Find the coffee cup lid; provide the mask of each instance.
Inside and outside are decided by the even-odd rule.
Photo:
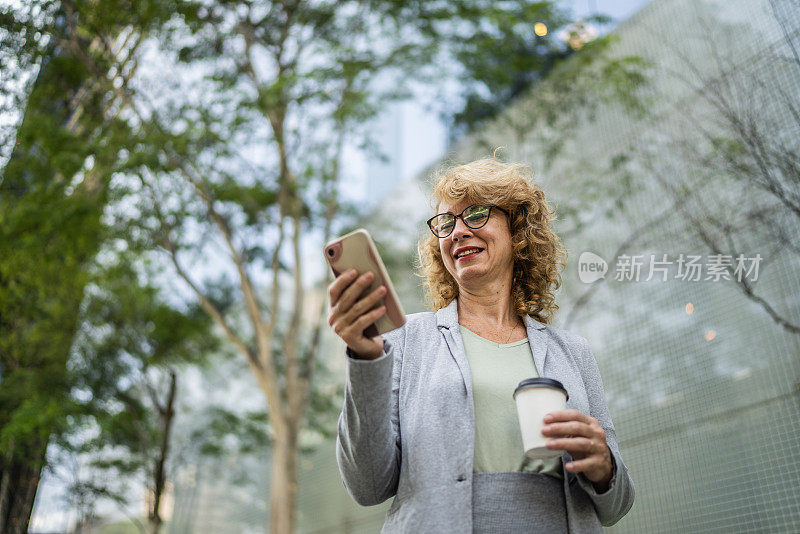
[[[569,394],[561,382],[550,378],[539,377],[537,378],[529,378],[521,381],[515,390],[512,396],[515,397],[520,390],[530,387],[547,387],[563,391],[568,401],[569,397]]]

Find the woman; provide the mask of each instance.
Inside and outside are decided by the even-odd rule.
[[[576,533],[599,532],[618,521],[633,506],[634,488],[621,457],[596,362],[584,338],[549,325],[556,307],[553,293],[559,286],[566,253],[551,227],[553,214],[540,187],[532,183],[528,167],[484,159],[441,172],[432,194],[437,213],[428,222],[431,234],[420,242],[420,256],[427,296],[435,311],[408,315],[405,326],[381,337],[366,338],[362,331],[385,313],[382,287],[358,300],[373,275],[346,272],[330,285],[330,324],[347,345],[347,371],[344,406],[338,424],[337,459],[346,489],[360,505],[376,505],[394,496],[382,532],[565,532]],[[566,410],[548,413],[543,432],[550,448],[566,451],[559,459],[525,461],[512,392],[518,381],[538,375],[559,380],[569,392]]]

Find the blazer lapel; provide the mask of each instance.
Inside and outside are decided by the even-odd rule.
[[[566,388],[568,393],[577,391],[582,386],[579,376],[574,371],[567,360],[560,356],[562,351],[547,351],[550,336],[547,334],[546,325],[526,315],[526,326],[536,368],[540,376],[558,380]],[[575,403],[575,399],[570,395],[566,403],[566,409],[581,409],[582,407]]]
[[[454,299],[449,305],[441,309],[436,312],[437,324],[438,328],[443,335],[451,355],[455,361],[461,373],[465,391],[469,397],[471,397],[472,385],[472,378],[465,350],[458,326],[457,301]]]
[[[548,337],[545,330],[546,325],[534,319],[526,314],[525,319],[526,329],[537,373],[542,377],[546,377],[547,370],[545,366],[547,354],[547,345]]]

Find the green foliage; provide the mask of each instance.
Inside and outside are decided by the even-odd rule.
[[[330,372],[326,369],[318,371],[315,380],[326,384],[313,388],[310,393],[309,406],[306,416],[305,429],[327,440],[335,438],[338,430],[338,419],[336,415],[341,408],[341,400],[344,394],[344,386],[336,380],[326,379]],[[307,453],[313,452],[313,448],[300,451]]]
[[[81,313],[82,325],[69,366],[73,401],[82,415],[81,423],[64,445],[92,458],[93,476],[109,482],[93,482],[98,497],[113,495],[125,500],[127,484],[120,484],[120,478],[142,475],[149,487],[154,484],[153,473],[155,458],[159,457],[167,428],[167,418],[179,417],[176,400],[170,406],[170,375],[176,374],[178,387],[181,370],[190,365],[204,365],[219,348],[218,339],[213,335],[209,317],[200,308],[178,309],[165,302],[156,288],[142,281],[142,273],[125,254],[111,262],[105,254],[107,264],[98,266]],[[97,472],[105,472],[113,476],[97,477]]]
[[[130,375],[142,373],[153,367],[165,368],[189,364],[201,365],[218,349],[218,341],[211,331],[211,321],[197,305],[181,310],[165,302],[158,289],[142,280],[142,274],[133,262],[124,257],[109,265],[99,266],[82,308],[82,329],[75,346],[74,371],[77,378],[86,377],[87,391],[97,391],[105,384],[116,384],[112,392],[138,416],[141,410],[137,407],[141,400],[126,396],[127,386],[136,382]]]
[[[616,105],[634,118],[643,118],[648,111],[650,100],[642,90],[649,82],[651,63],[638,56],[621,56],[614,50],[615,34],[609,34],[588,42],[576,51],[571,50],[551,53],[533,78],[504,87],[508,82],[503,75],[491,81],[499,86],[492,91],[494,103],[480,99],[467,101],[466,114],[471,104],[483,106],[485,113],[475,113],[467,121],[457,115],[455,121],[468,129],[474,128],[484,118],[496,117],[524,140],[525,137],[539,137],[548,164],[558,155],[584,121],[592,121],[599,106]],[[512,111],[500,111],[507,108]]]
[[[264,450],[272,443],[268,432],[267,415],[263,410],[247,412],[242,414],[219,407],[212,407],[196,415],[197,420],[202,422],[201,428],[194,429],[190,437],[190,442],[196,447],[201,455],[210,456],[215,456],[259,453]]]
[[[553,31],[569,23],[567,13],[552,2],[511,2],[506,5],[490,2],[486,3],[476,2],[474,6],[462,6],[461,15],[468,23],[462,31],[463,39],[453,40],[453,54],[463,68],[461,75],[464,104],[463,108],[454,114],[455,133],[472,130],[476,125],[494,116],[509,104],[510,100],[521,94],[550,71],[558,60],[570,55],[571,51],[554,37]],[[545,22],[550,32],[548,36],[537,36],[532,29],[536,20]]]
[[[67,364],[79,322],[80,305],[90,276],[87,270],[108,234],[101,218],[108,199],[107,185],[124,157],[123,147],[130,145],[130,130],[125,119],[113,112],[119,89],[113,84],[120,81],[120,58],[109,50],[120,35],[139,37],[173,16],[175,3],[145,0],[132,2],[59,2],[43,0],[0,7],[0,36],[0,114],[9,111],[21,119],[0,133],[2,143],[0,181],[0,398],[0,473],[3,479],[3,510],[28,514],[49,441],[59,441],[84,422],[85,406],[71,396],[76,384]],[[13,524],[27,524],[28,517],[0,517],[0,530],[6,531]],[[18,481],[19,465],[31,471],[28,477]]]
[[[275,206],[277,199],[277,192],[274,188],[261,185],[244,185],[229,177],[220,183],[215,183],[210,185],[211,194],[220,202],[228,202],[240,206],[246,217],[246,225],[254,225],[268,208]]]

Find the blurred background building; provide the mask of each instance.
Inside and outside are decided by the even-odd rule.
[[[404,176],[403,169],[403,142],[404,116],[402,103],[392,103],[374,120],[371,127],[372,133],[371,137],[378,141],[377,153],[369,158],[367,167],[366,180],[366,185],[362,190],[365,195],[364,203],[371,204],[378,202],[400,183]]]

